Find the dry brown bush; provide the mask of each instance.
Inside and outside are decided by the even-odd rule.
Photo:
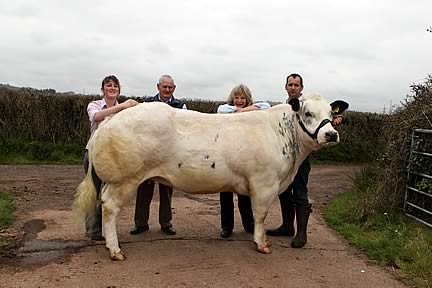
[[[57,94],[51,90],[37,90],[29,88],[24,88],[17,90],[12,90],[4,88],[0,88],[0,123],[1,133],[0,137],[4,139],[16,138],[20,139],[44,141],[52,143],[85,143],[88,137],[89,127],[85,108],[88,102],[94,99],[94,96],[64,96]]]
[[[432,76],[428,76],[425,82],[420,84],[415,84],[411,86],[412,92],[406,98],[401,107],[392,115],[385,117],[382,136],[385,144],[382,156],[376,163],[376,172],[381,180],[378,186],[378,191],[370,195],[371,197],[368,203],[370,210],[376,210],[400,208],[403,204],[407,179],[407,170],[409,157],[410,155],[412,130],[416,128],[428,129],[432,129]],[[423,173],[432,174],[431,167],[425,166]],[[432,151],[427,152],[432,153]]]
[[[100,98],[100,96],[92,95],[65,95],[61,93],[56,93],[53,89],[42,90],[38,90],[30,88],[12,89],[5,87],[0,87],[0,139],[21,139],[32,141],[32,140],[53,143],[75,143],[83,145],[88,141],[89,133],[89,126],[86,108],[89,102]],[[214,113],[221,102],[215,101],[185,99],[186,103],[189,109],[207,113]],[[127,97],[121,96],[118,101],[122,102],[129,98],[142,102],[142,97]]]
[[[23,142],[39,141],[38,145],[44,147],[44,143],[56,144],[61,143],[71,143],[83,148],[88,141],[89,133],[89,125],[86,110],[87,105],[90,101],[100,98],[100,96],[58,93],[51,89],[45,90],[38,90],[29,88],[11,89],[4,87],[0,87],[0,139],[6,148],[0,149],[0,153],[7,153],[24,151]],[[377,142],[381,133],[382,121],[382,115],[371,113],[347,112],[350,122],[337,128],[341,135],[341,144],[327,149],[323,149],[314,155],[314,159],[323,160],[364,162],[376,158]],[[206,113],[215,113],[221,101],[185,99],[188,109]],[[128,98],[132,98],[140,102],[144,100],[140,97],[129,97],[121,96],[118,101],[123,102]],[[42,159],[46,153],[38,153]],[[19,139],[18,143],[10,140],[12,139]],[[50,151],[56,148],[52,147]]]

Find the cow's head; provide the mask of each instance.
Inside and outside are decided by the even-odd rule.
[[[300,98],[301,99],[295,98],[290,99],[288,103],[292,106],[292,109],[296,112],[300,127],[312,140],[321,145],[329,143],[339,143],[339,135],[332,125],[332,120],[334,115],[337,115],[345,111],[349,105],[340,99],[329,104],[317,93],[310,93],[305,95]]]

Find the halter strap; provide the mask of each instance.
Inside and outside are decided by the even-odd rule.
[[[312,139],[313,140],[317,140],[317,135],[320,129],[325,125],[332,122],[330,121],[332,120],[326,119],[322,120],[320,124],[312,135],[306,128],[304,124],[300,118],[301,117],[297,114],[296,113],[298,120],[299,124],[303,131],[309,135]]]

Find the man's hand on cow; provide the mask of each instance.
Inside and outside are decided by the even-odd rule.
[[[332,124],[333,126],[337,126],[342,124],[344,121],[344,117],[341,115],[336,115],[333,117]]]

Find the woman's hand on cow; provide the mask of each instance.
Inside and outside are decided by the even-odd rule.
[[[140,103],[132,99],[129,99],[127,100],[121,104],[123,107],[123,109],[129,108],[135,106],[139,104]]]
[[[236,108],[238,109],[234,112],[236,113],[245,112],[259,110],[259,108],[254,105],[251,105],[246,107],[240,108]]]

